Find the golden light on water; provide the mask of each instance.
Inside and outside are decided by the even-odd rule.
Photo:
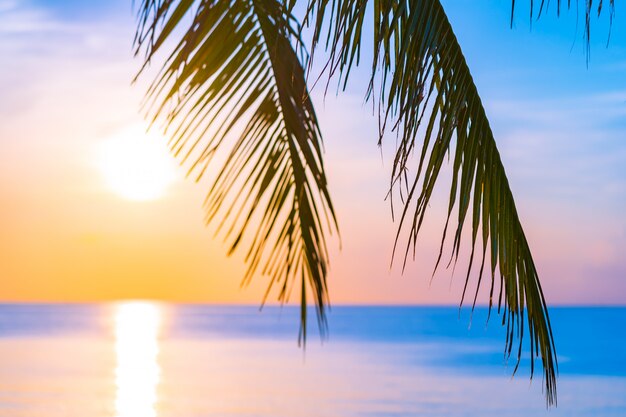
[[[115,347],[117,364],[115,373],[116,381],[116,417],[156,417],[157,389],[160,378],[160,368],[157,360],[159,351],[158,335],[161,323],[161,314],[158,306],[148,303],[135,302],[118,305],[115,315],[115,334],[116,342]]]

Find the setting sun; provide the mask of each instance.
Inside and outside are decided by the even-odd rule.
[[[118,195],[129,200],[140,201],[153,200],[163,196],[169,185],[174,181],[176,171],[171,157],[167,151],[164,138],[153,132],[145,132],[141,125],[137,125],[110,137],[101,142],[97,150],[97,164],[109,188]]]

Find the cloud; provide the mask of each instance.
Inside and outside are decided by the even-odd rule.
[[[620,72],[620,73],[626,70],[626,61],[621,61],[619,62],[614,62],[603,66],[602,69],[606,72]]]
[[[134,24],[132,24],[132,16],[111,16],[107,14],[94,13],[78,18],[69,16],[64,11],[45,6],[17,0],[0,0],[0,54],[12,57],[2,64],[14,67],[21,64],[20,60],[27,58],[33,61],[44,61],[88,58],[92,59],[97,53],[104,60],[121,51],[127,56],[131,54],[130,47],[134,32]]]
[[[626,135],[626,90],[609,90],[586,95],[553,97],[536,100],[487,100],[496,138],[508,172],[515,183],[519,183],[526,192],[544,199],[552,199],[575,205],[594,203],[603,210],[614,210],[615,202],[626,202],[626,172],[623,168],[626,164],[626,143],[623,139]]]
[[[65,32],[73,30],[73,26],[57,20],[49,13],[45,9],[28,5],[23,2],[19,2],[14,0],[0,1],[0,37],[11,35],[35,34],[51,32]]]
[[[515,126],[522,125],[545,128],[546,127],[566,131],[583,128],[593,128],[610,126],[616,122],[622,122],[626,116],[626,90],[609,90],[604,92],[575,96],[564,96],[553,98],[545,98],[534,100],[504,100],[498,99],[488,100],[486,104],[488,113],[494,118],[503,122],[511,123]]]

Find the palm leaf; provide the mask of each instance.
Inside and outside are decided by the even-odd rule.
[[[454,154],[447,217],[435,270],[440,263],[451,220],[454,225],[450,260],[455,262],[459,255],[464,227],[468,221],[471,232],[471,250],[461,305],[466,295],[478,244],[481,252],[478,276],[472,304],[475,305],[482,281],[485,263],[489,265],[491,278],[489,304],[490,312],[494,301],[495,287],[499,285],[498,308],[506,328],[505,355],[510,356],[517,341],[515,373],[520,362],[524,336],[528,337],[530,345],[531,378],[534,372],[536,357],[542,361],[547,403],[556,404],[556,382],[557,362],[552,332],[546,304],[530,249],[522,228],[513,197],[487,117],[461,49],[440,2],[434,0],[310,0],[307,19],[313,24],[313,53],[321,41],[330,52],[326,68],[330,75],[337,74],[341,85],[346,86],[352,67],[360,62],[360,45],[372,45],[372,40],[363,38],[363,27],[368,17],[374,20],[372,75],[367,91],[367,98],[377,103],[381,122],[381,141],[385,130],[392,130],[399,136],[391,178],[391,189],[400,190],[402,204],[394,254],[404,229],[408,234],[404,254],[405,264],[412,248],[414,257],[416,242],[436,183],[447,155]],[[418,149],[418,139],[422,139],[418,162],[414,165],[412,156]]]
[[[242,283],[246,283],[259,271],[270,279],[264,302],[273,286],[279,286],[278,300],[286,302],[293,287],[299,285],[301,296],[301,323],[300,340],[306,340],[307,318],[307,291],[312,291],[322,332],[326,324],[325,309],[328,303],[327,278],[328,257],[325,232],[336,230],[336,218],[328,192],[321,151],[322,140],[315,112],[308,93],[301,61],[306,58],[297,38],[297,25],[281,1],[273,0],[215,0],[199,1],[143,0],[140,7],[139,26],[136,37],[137,53],[144,51],[146,66],[168,41],[177,41],[148,92],[148,111],[155,118],[164,117],[170,133],[172,151],[190,164],[189,173],[195,172],[199,180],[209,165],[221,164],[207,195],[205,203],[208,223],[219,221],[217,229],[230,243],[229,255],[247,241],[246,260],[249,266]],[[181,27],[187,17],[189,26]]]
[[[280,285],[279,299],[284,302],[294,284],[301,282],[302,316],[301,337],[306,338],[306,285],[313,291],[320,323],[325,324],[327,254],[323,223],[328,222],[331,231],[337,227],[321,160],[321,137],[306,85],[302,64],[306,59],[297,22],[291,14],[294,1],[262,0],[195,1],[143,0],[137,35],[137,52],[145,50],[147,64],[167,39],[176,38],[183,16],[192,15],[191,27],[185,31],[148,92],[153,116],[163,115],[172,130],[172,148],[200,177],[219,152],[225,152],[224,161],[207,196],[207,220],[223,219],[218,227],[231,242],[231,253],[247,236],[249,240],[247,282],[259,268],[270,277],[270,287]],[[373,5],[374,55],[367,97],[378,103],[381,120],[381,136],[390,129],[399,135],[390,186],[401,191],[402,203],[396,246],[403,230],[409,231],[404,263],[415,244],[445,156],[454,153],[453,174],[447,220],[442,239],[439,266],[453,210],[457,209],[450,261],[457,260],[468,212],[471,220],[471,252],[463,298],[468,287],[477,243],[483,251],[474,298],[475,305],[487,258],[491,273],[490,310],[495,287],[499,283],[498,309],[508,330],[504,350],[509,357],[517,340],[517,365],[521,358],[524,328],[530,341],[531,376],[538,356],[542,360],[548,404],[556,402],[556,357],[548,313],[536,271],[488,120],[458,43],[440,3],[435,0],[309,0],[306,19],[314,24],[312,53],[323,39],[330,54],[327,67],[346,86],[351,68],[359,62],[368,5]],[[418,138],[424,138],[415,172],[409,176]]]
[[[606,9],[609,16],[609,33],[607,39],[607,46],[609,42],[615,11],[615,0],[608,0],[608,9],[605,0],[585,0],[581,6],[584,13],[584,25],[583,36],[585,44],[585,50],[588,64],[590,55],[591,25],[591,19],[594,12],[599,18]],[[539,19],[549,7],[550,0],[529,0],[529,18],[532,24],[533,19]],[[571,0],[567,0],[567,10],[571,9],[575,6],[577,14],[580,6],[577,0],[573,6]],[[511,27],[513,24],[516,7],[516,0],[512,0],[511,15]],[[557,16],[560,16],[562,9],[562,0],[556,0]]]

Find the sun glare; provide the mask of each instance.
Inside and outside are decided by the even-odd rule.
[[[101,143],[97,151],[98,166],[109,188],[120,196],[130,200],[139,201],[153,200],[163,196],[167,188],[174,180],[176,176],[176,171],[172,158],[168,153],[164,138],[159,134],[152,132],[146,133],[142,126],[135,126],[108,138]]]
[[[115,327],[117,368],[115,372],[117,389],[115,406],[116,410],[116,417],[156,417],[157,388],[160,378],[160,370],[157,359],[159,350],[158,337],[161,317],[159,308],[155,304],[134,302],[118,305],[115,315]]]

